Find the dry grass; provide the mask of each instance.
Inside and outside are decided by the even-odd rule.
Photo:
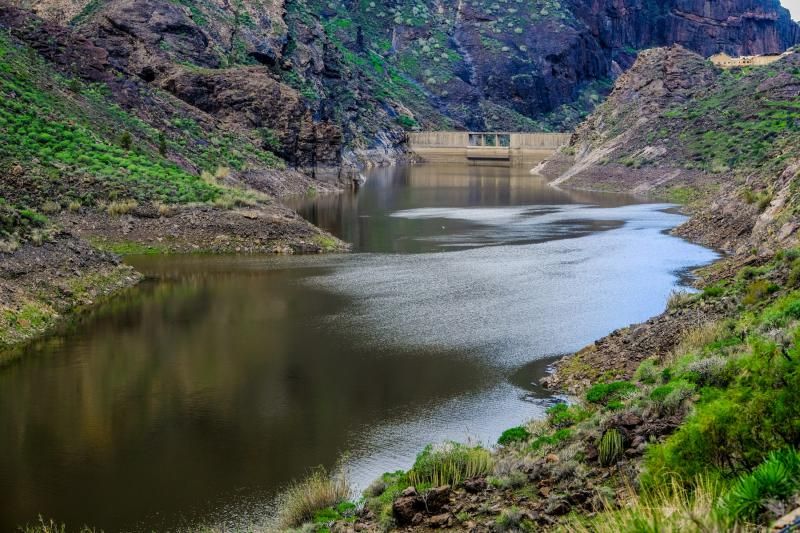
[[[24,526],[18,530],[22,533],[67,533],[66,525],[57,523],[53,520],[45,521],[40,515],[38,521],[38,522],[34,524]],[[82,528],[73,530],[80,533],[98,533],[95,529],[84,526]]]
[[[345,474],[329,475],[325,469],[319,468],[314,471],[305,480],[293,483],[285,492],[280,501],[280,509],[276,520],[278,528],[283,531],[290,528],[295,528],[312,519],[317,511],[332,507],[349,500],[355,495]]]
[[[227,179],[231,174],[230,168],[223,166],[219,166],[214,173],[204,170],[201,173],[201,179],[206,183],[212,185],[218,185],[220,181]]]
[[[708,322],[686,332],[678,345],[674,348],[667,361],[668,365],[673,362],[683,355],[700,352],[705,346],[718,340],[724,336],[726,325],[722,322]]]
[[[215,178],[218,180],[222,180],[229,177],[231,175],[231,171],[229,167],[221,166],[220,165],[215,172]]]
[[[175,211],[174,207],[171,205],[156,201],[153,202],[153,206],[158,212],[159,216],[166,217],[171,216]]]
[[[61,206],[59,203],[52,201],[45,201],[42,205],[40,210],[47,215],[51,215],[59,213],[61,210]]]
[[[138,203],[134,200],[117,200],[109,203],[106,207],[106,212],[112,216],[116,216],[128,214],[138,207]]]
[[[564,524],[561,531],[573,533],[631,533],[648,532],[671,533],[686,533],[701,532],[705,533],[740,532],[749,531],[742,527],[730,527],[719,520],[714,512],[715,505],[725,488],[719,483],[702,477],[691,490],[677,482],[670,483],[649,494],[640,496],[630,488],[628,502],[622,509],[603,512],[588,520],[573,519]]]
[[[668,309],[675,309],[683,307],[694,301],[695,297],[694,293],[692,293],[682,290],[673,290],[668,297],[667,306]]]

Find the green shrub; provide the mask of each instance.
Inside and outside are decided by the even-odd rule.
[[[498,444],[505,446],[515,442],[520,442],[528,440],[531,436],[529,432],[525,427],[519,426],[505,430],[498,439]]]
[[[617,462],[622,457],[623,449],[623,439],[621,433],[617,430],[613,428],[607,430],[601,439],[598,448],[600,465],[609,466]]]
[[[744,296],[741,302],[746,305],[753,305],[761,301],[768,296],[780,288],[776,285],[766,280],[761,279],[753,281],[748,285]]]
[[[619,400],[638,389],[635,385],[627,381],[616,381],[616,382],[597,384],[591,387],[586,393],[585,397],[588,402],[599,404],[605,404],[613,400]]]
[[[714,298],[723,295],[725,290],[723,285],[718,283],[718,284],[709,285],[703,288],[702,295],[705,298]]]
[[[126,131],[119,135],[118,142],[119,146],[124,150],[127,151],[131,149],[133,144],[133,138],[129,132]]]
[[[678,381],[673,381],[662,386],[656,387],[651,393],[649,397],[658,407],[660,411],[668,413],[673,413],[682,405],[683,401],[691,397],[696,387],[693,384],[683,380]]]
[[[590,412],[578,405],[569,406],[565,403],[559,403],[547,409],[548,420],[551,425],[556,428],[563,428],[568,427],[587,419],[591,416]]]
[[[614,411],[624,409],[625,405],[622,401],[618,400],[611,400],[606,404],[605,408],[610,411]]]
[[[570,429],[559,429],[553,433],[553,434],[539,437],[532,442],[530,448],[532,451],[536,451],[545,446],[554,446],[567,440],[573,435],[573,431]]]
[[[263,148],[270,151],[274,153],[279,153],[282,149],[282,143],[279,137],[275,131],[269,128],[263,128],[259,131],[261,136]]]
[[[414,118],[403,115],[399,115],[396,120],[399,125],[406,129],[413,129],[418,127],[418,123]]]
[[[69,80],[68,85],[68,87],[71,92],[76,93],[80,93],[82,90],[82,85],[79,79],[75,77],[73,77]]]
[[[406,472],[401,470],[395,472],[385,473],[377,480],[370,485],[364,494],[365,500],[365,507],[375,514],[383,525],[388,526],[393,524],[392,509],[391,511],[393,501],[398,497],[401,492],[412,484]]]
[[[47,225],[50,221],[46,217],[33,210],[29,209],[19,209],[19,214],[23,220],[28,222],[31,226],[36,227],[43,227]]]
[[[795,260],[792,264],[791,269],[787,278],[787,286],[794,288],[800,285],[800,261]]]
[[[352,502],[346,501],[334,506],[325,508],[314,513],[312,520],[312,523],[325,526],[337,521],[352,522],[356,521],[356,516],[357,506]]]
[[[769,206],[773,199],[773,194],[768,192],[759,196],[757,206],[759,211],[763,211]]]
[[[784,310],[784,316],[792,319],[796,320],[800,319],[800,300],[796,300],[788,304]]]
[[[513,506],[503,510],[495,520],[495,530],[499,532],[514,531],[518,531],[524,516],[518,507]]]
[[[795,292],[788,295],[777,300],[766,308],[763,313],[760,322],[770,328],[781,327],[787,324],[788,321],[800,319],[800,293]]]
[[[750,522],[758,519],[760,515],[764,513],[770,500],[785,500],[794,495],[800,488],[800,458],[794,449],[787,449],[777,452],[772,452],[765,461],[749,474],[741,476],[721,500],[719,511],[731,523],[746,521]]]
[[[755,192],[747,188],[742,194],[744,201],[748,204],[756,204],[759,210],[762,211],[770,204],[774,196],[772,192],[766,191]]]
[[[159,132],[158,141],[159,150],[159,154],[164,158],[167,154],[168,148],[166,138],[163,132]]]
[[[725,388],[710,386],[704,387],[692,413],[678,430],[662,444],[648,447],[646,455],[646,473],[643,477],[643,484],[662,483],[665,476],[677,475],[680,479],[689,479],[715,471],[726,475],[752,468],[761,462],[770,451],[800,443],[800,366],[800,355],[796,346],[784,353],[772,342],[754,339],[751,346],[751,353],[728,362],[733,381]]]
[[[749,280],[754,278],[759,272],[757,268],[750,266],[742,267],[737,274],[737,278],[744,280]]]
[[[413,467],[408,473],[409,481],[416,487],[427,485],[436,487],[445,485],[456,486],[467,479],[488,474],[491,470],[493,462],[489,451],[479,446],[473,447],[453,442],[449,442],[437,447],[429,445],[418,455]]]
[[[634,379],[642,383],[649,384],[654,384],[660,378],[660,370],[658,367],[656,360],[651,358],[642,361],[634,374]]]
[[[726,359],[720,356],[714,356],[700,359],[692,362],[687,365],[682,376],[684,379],[701,386],[713,386],[722,387],[727,385],[734,377]]]
[[[788,249],[779,250],[775,256],[776,260],[780,260],[791,263],[800,258],[800,249],[796,248],[786,248]]]

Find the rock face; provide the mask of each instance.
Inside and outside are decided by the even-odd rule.
[[[614,189],[683,201],[705,198],[705,207],[678,230],[681,235],[728,252],[743,254],[749,251],[793,246],[797,239],[796,205],[800,202],[794,183],[800,166],[796,148],[800,142],[800,113],[795,106],[800,94],[800,83],[794,73],[800,68],[800,52],[790,53],[766,67],[732,73],[718,70],[697,54],[679,46],[643,51],[633,67],[619,77],[609,98],[574,132],[569,147],[539,170],[558,185]]]
[[[639,0],[628,0],[616,1],[607,0],[599,2],[577,2],[573,11],[605,48],[641,47],[679,44],[704,56],[723,51],[733,56],[779,53],[796,43],[800,37],[797,24],[792,22],[787,11],[781,7],[779,0],[726,0],[720,1],[698,0],[677,0],[661,2],[643,2]]]
[[[105,49],[96,45],[89,39],[78,35],[66,28],[53,24],[43,23],[26,12],[0,3],[0,26],[26,42],[34,49],[61,70],[78,74],[85,79],[97,82],[108,82],[114,80],[110,68],[108,53]]]
[[[461,56],[461,65],[454,65],[455,78],[444,80],[445,90],[439,93],[452,106],[463,105],[465,89],[471,88],[472,106],[483,110],[478,116],[463,118],[471,128],[510,129],[524,125],[524,120],[514,114],[540,121],[544,118],[548,126],[574,123],[575,116],[559,107],[567,105],[579,112],[592,108],[597,92],[608,90],[606,83],[631,65],[639,49],[676,44],[706,56],[722,51],[736,55],[780,53],[800,40],[800,30],[777,0],[766,2],[749,0],[716,2],[684,0],[657,2],[635,0],[573,1],[567,2],[536,2],[543,7],[522,15],[513,8],[496,10],[481,3],[460,4],[452,15],[454,22],[450,43]],[[414,39],[399,39],[399,51],[417,45],[420,34],[426,38],[431,32],[413,32]]]
[[[277,138],[276,146],[272,148],[288,162],[300,168],[308,169],[317,179],[334,180],[338,178],[341,159],[342,130],[330,122],[314,120],[310,109],[296,90],[275,80],[258,67],[244,67],[223,70],[199,71],[188,69],[176,69],[163,81],[162,86],[177,97],[235,127],[252,128],[272,132]]]
[[[247,24],[238,22],[245,14],[233,13],[236,21],[230,22],[223,16],[213,25],[196,13],[177,4],[160,0],[114,0],[102,6],[81,28],[81,33],[108,52],[109,61],[117,68],[163,88],[187,103],[234,127],[263,131],[273,145],[264,146],[315,178],[335,181],[340,178],[342,129],[316,112],[297,89],[281,82],[280,77],[264,66],[277,64],[285,39],[284,26],[276,25],[272,34],[266,35],[253,31],[255,23],[249,14]],[[241,53],[240,62],[255,63],[257,59],[264,64],[245,66],[230,66],[232,53]],[[282,7],[269,4],[274,17],[282,14]],[[272,17],[265,15],[260,18],[262,24],[271,24]]]
[[[116,67],[133,73],[148,81],[153,81],[158,74],[169,69],[172,61],[187,61],[202,67],[219,68],[221,59],[210,49],[210,40],[185,11],[177,4],[152,0],[135,0],[131,2],[109,2],[94,18],[95,23],[85,29],[84,33],[98,45],[106,49]]]
[[[530,2],[479,0],[453,2],[378,0],[367,2],[315,0],[288,3],[283,0],[251,0],[247,2],[142,0],[14,0],[51,19],[70,20],[80,33],[108,52],[109,61],[117,68],[169,90],[180,90],[186,102],[205,101],[238,126],[273,129],[283,145],[281,155],[309,172],[330,175],[333,159],[392,161],[401,156],[406,129],[462,128],[496,130],[568,130],[578,124],[609,92],[614,80],[632,64],[641,49],[676,44],[704,56],[723,51],[733,55],[778,53],[800,41],[800,30],[777,0],[537,0]],[[261,101],[258,95],[244,96],[243,91],[268,87],[267,94],[288,95],[286,106],[274,100]],[[218,88],[239,83],[249,75],[254,78],[245,88],[222,95]],[[292,117],[292,127],[286,126],[285,117]]]
[[[392,512],[395,519],[400,526],[411,525],[420,525],[424,519],[426,515],[431,516],[430,521],[437,525],[433,527],[442,527],[448,524],[450,517],[449,513],[440,513],[440,511],[445,510],[450,498],[452,491],[450,486],[434,487],[422,494],[412,487],[407,488],[392,504]]]

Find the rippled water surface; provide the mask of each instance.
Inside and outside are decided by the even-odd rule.
[[[345,256],[129,258],[149,279],[85,318],[68,332],[32,346],[21,360],[0,370],[0,530],[7,531],[42,514],[75,526],[87,523],[107,531],[191,528],[199,523],[238,524],[261,519],[278,489],[315,465],[333,466],[343,452],[355,483],[363,486],[383,471],[407,468],[425,443],[451,439],[493,442],[503,429],[540,415],[553,398],[535,385],[557,355],[572,351],[615,328],[659,313],[686,268],[713,260],[712,252],[665,234],[684,218],[664,210],[670,206],[638,203],[622,196],[558,191],[524,172],[495,168],[421,166],[377,171],[358,193],[298,200],[295,205],[304,216],[354,244],[354,253]]]

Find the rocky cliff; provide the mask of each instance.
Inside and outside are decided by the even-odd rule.
[[[800,30],[777,1],[623,0],[479,0],[458,2],[377,0],[369,2],[315,0],[183,1],[151,0],[14,0],[49,19],[69,22],[78,32],[108,51],[111,64],[239,126],[264,130],[282,156],[301,168],[328,178],[338,174],[337,161],[396,160],[405,131],[416,127],[521,130],[567,130],[577,124],[609,91],[614,79],[632,64],[641,49],[677,43],[704,56],[723,51],[733,55],[777,53],[800,41]],[[228,90],[247,78],[247,87]]]
[[[136,283],[142,277],[111,253],[202,252],[316,252],[346,249],[343,243],[318,229],[275,200],[278,196],[333,189],[290,168],[278,155],[277,139],[264,135],[255,124],[261,114],[297,133],[292,155],[307,154],[308,159],[295,161],[318,171],[321,162],[339,166],[338,158],[327,158],[328,151],[338,152],[340,139],[324,122],[314,119],[296,92],[243,67],[235,88],[218,83],[213,71],[170,69],[173,94],[115,66],[118,57],[89,38],[56,23],[46,22],[29,12],[0,3],[0,347],[25,342],[52,329],[63,316]],[[185,86],[201,86],[210,97],[199,98]],[[273,108],[263,102],[267,94],[284,104]],[[216,111],[215,101],[226,102],[224,113]]]
[[[695,216],[680,230],[682,234],[715,247],[741,254],[753,250],[764,252],[795,244],[800,223],[796,214],[800,201],[797,184],[800,162],[797,151],[800,140],[800,52],[791,53],[771,65],[725,71],[717,69],[700,56],[680,46],[643,51],[633,67],[619,78],[609,98],[577,129],[568,147],[538,170],[556,185],[621,190],[687,203]]]

